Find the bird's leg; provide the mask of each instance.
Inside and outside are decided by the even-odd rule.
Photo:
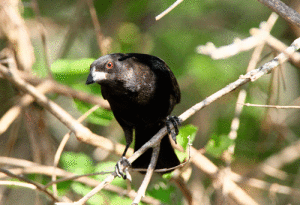
[[[181,120],[176,116],[168,116],[166,122],[166,123],[168,134],[171,134],[172,139],[174,140],[177,145],[176,136],[177,136],[179,132],[178,128],[181,124]],[[174,127],[174,130],[171,130],[170,125],[171,123]]]
[[[115,171],[118,177],[122,177],[124,179],[129,179],[127,180],[131,181],[131,177],[128,171],[128,167],[132,166],[131,165],[129,161],[124,156],[123,155],[120,160],[117,163],[115,167]]]
[[[131,177],[128,171],[128,167],[132,166],[131,165],[131,163],[129,162],[125,156],[128,149],[132,141],[132,129],[124,129],[125,136],[126,142],[126,146],[121,158],[117,163],[115,167],[115,171],[118,177],[122,177],[124,179],[129,179],[131,182]]]

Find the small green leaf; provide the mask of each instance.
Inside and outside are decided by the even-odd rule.
[[[87,155],[83,153],[65,152],[64,152],[61,157],[61,166],[68,171],[78,174],[85,174],[92,173],[94,170],[93,160]]]
[[[164,204],[172,204],[172,202],[174,202],[172,198],[174,191],[175,193],[176,188],[170,183],[166,182],[166,180],[162,180],[160,181],[154,185],[154,187],[149,189],[148,191],[149,195],[155,198],[160,200]]]
[[[84,82],[87,77],[89,70],[90,64],[95,60],[93,59],[88,58],[86,59],[75,60],[61,59],[56,61],[51,65],[51,69],[54,79],[62,84],[71,85],[75,83],[80,81]]]
[[[188,136],[190,139],[190,143],[193,143],[194,140],[197,132],[198,128],[192,125],[185,125],[187,126],[183,126],[179,131],[179,133],[176,139],[177,139],[177,141],[186,151],[188,144],[189,141]]]
[[[190,141],[191,145],[194,140],[198,129],[198,128],[192,125],[185,125],[187,126],[183,126],[179,131],[179,133],[176,138],[177,139],[177,143],[181,145],[184,149],[185,150],[187,149],[189,141]],[[175,152],[180,161],[184,161],[185,158],[186,160],[187,155],[185,152],[181,152],[177,150],[175,150]],[[164,176],[167,177],[167,176],[168,175]]]
[[[219,136],[215,134],[214,134],[208,142],[205,148],[207,153],[208,153],[215,157],[220,157],[224,151],[228,149],[228,147],[232,145],[234,142],[234,141],[230,139],[227,135],[223,135]]]

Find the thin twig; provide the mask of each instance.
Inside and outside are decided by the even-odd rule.
[[[160,14],[155,17],[155,20],[158,21],[159,20],[167,14],[182,2],[184,1],[182,0],[178,0],[175,2],[168,8]]]
[[[100,23],[97,17],[96,9],[95,8],[92,0],[86,0],[86,2],[89,8],[90,13],[94,27],[95,32],[98,45],[101,52],[101,55],[105,55],[109,53],[110,47],[110,43],[111,43],[109,38],[105,38],[102,32],[101,31]]]
[[[19,179],[20,180],[33,185],[40,191],[44,193],[49,196],[52,200],[56,202],[60,200],[59,199],[52,195],[49,191],[39,184],[24,177],[16,175],[7,170],[0,168],[0,172],[4,173],[8,176]]]
[[[248,103],[244,103],[241,105],[252,107],[258,107],[269,108],[284,109],[300,109],[300,106],[287,106],[271,105],[266,105],[254,104]]]

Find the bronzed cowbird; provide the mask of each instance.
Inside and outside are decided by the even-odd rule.
[[[181,94],[176,78],[165,62],[159,58],[148,54],[131,53],[125,54],[119,53],[115,53],[103,56],[93,62],[90,67],[90,73],[87,79],[86,84],[96,83],[100,84],[103,97],[108,100],[114,115],[116,119],[124,131],[126,140],[126,147],[123,154],[124,157],[133,139],[133,130],[135,130],[135,143],[134,150],[137,150],[149,140],[163,127],[167,124],[168,130],[171,134],[173,139],[175,140],[178,130],[176,123],[180,123],[178,118],[170,116],[174,106],[180,102]],[[179,165],[180,163],[171,145],[168,135],[162,138],[156,169],[169,168]],[[147,168],[151,160],[152,149],[148,149],[145,153],[132,163],[132,168]],[[169,127],[169,122],[174,124],[175,130],[171,131]]]

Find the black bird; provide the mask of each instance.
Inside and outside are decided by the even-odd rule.
[[[116,53],[103,56],[93,62],[90,67],[90,73],[85,84],[100,83],[103,97],[108,100],[114,115],[116,119],[124,131],[126,140],[126,147],[123,154],[124,157],[133,139],[133,128],[135,131],[135,143],[134,150],[136,151],[155,135],[161,128],[167,125],[169,131],[176,143],[176,136],[178,132],[179,119],[175,116],[169,116],[175,105],[179,103],[181,96],[179,87],[175,76],[165,62],[159,58],[151,55],[135,53],[121,54],[123,53]],[[165,135],[161,142],[159,155],[156,167],[156,169],[169,168],[179,165],[180,163],[171,145],[168,135]],[[131,164],[133,168],[148,168],[153,150],[149,149]],[[169,123],[173,123],[176,131],[171,131],[169,127]]]

